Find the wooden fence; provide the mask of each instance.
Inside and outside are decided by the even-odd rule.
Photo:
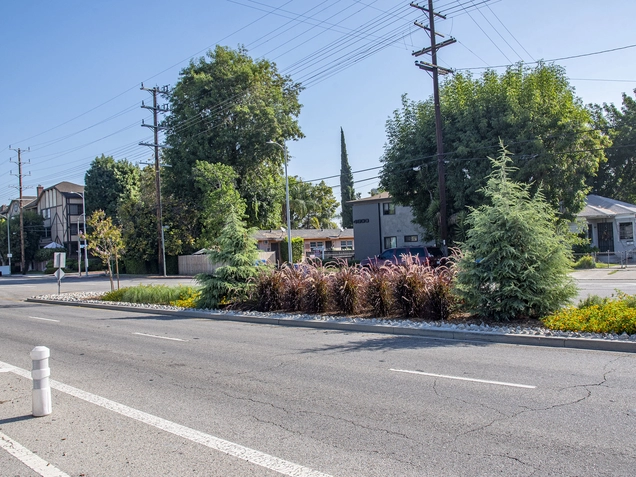
[[[198,255],[178,256],[178,265],[179,275],[192,276],[201,273],[213,273],[221,264],[212,264],[209,259],[208,255],[204,254]],[[259,252],[259,260],[274,264],[275,262],[275,252]]]

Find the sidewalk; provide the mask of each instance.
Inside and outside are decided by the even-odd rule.
[[[571,275],[575,280],[621,280],[632,280],[636,281],[636,267],[632,266],[622,269],[615,266],[610,268],[602,268],[579,270],[572,272]]]

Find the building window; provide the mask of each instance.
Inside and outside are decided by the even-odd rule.
[[[407,235],[405,236],[404,237],[404,242],[418,242],[418,235]]]
[[[397,246],[397,237],[393,236],[388,236],[390,237],[384,237],[384,248],[387,249],[392,248],[396,248]]]
[[[311,249],[322,248],[323,246],[323,242],[310,242],[310,247]]]
[[[69,204],[69,214],[72,215],[82,215],[83,213],[83,208],[82,204]]]
[[[69,228],[70,232],[70,235],[78,235],[78,224],[76,223],[71,223]]]
[[[41,212],[42,217],[45,219],[49,219],[50,217],[50,209],[43,209]]]
[[[619,234],[620,240],[633,240],[633,223],[631,222],[627,222],[625,223],[619,223]]]
[[[395,205],[392,203],[383,203],[382,206],[383,211],[383,215],[395,215]]]
[[[353,241],[351,240],[343,240],[339,243],[341,243],[341,249],[344,250],[353,250]]]
[[[43,237],[46,238],[50,238],[51,236],[51,227],[44,227]]]

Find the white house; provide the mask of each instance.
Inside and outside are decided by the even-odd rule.
[[[589,195],[586,199],[586,204],[584,208],[577,216],[579,222],[584,220],[587,225],[587,234],[592,246],[597,247],[600,252],[619,253],[634,251],[634,231],[636,219],[636,205],[631,204],[616,200],[595,195]]]

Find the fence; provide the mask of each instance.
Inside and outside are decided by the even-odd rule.
[[[632,267],[636,267],[636,249],[631,250],[616,252],[607,251],[603,252],[583,253],[573,253],[575,262],[584,256],[592,256],[595,264],[600,264],[609,268],[614,267],[625,268]]]
[[[207,254],[201,254],[197,255],[178,256],[178,274],[180,275],[193,276],[202,273],[213,273],[221,264],[213,264],[211,263]],[[275,263],[275,252],[259,252],[259,261],[262,261],[270,263]]]

